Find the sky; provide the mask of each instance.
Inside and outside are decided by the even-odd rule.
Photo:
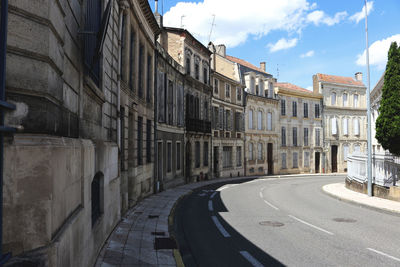
[[[271,74],[281,82],[288,82],[312,90],[312,75],[319,73],[354,77],[355,72],[363,72],[363,83],[367,86],[365,18],[364,0],[337,0],[333,1],[323,0],[314,1],[302,0],[203,0],[191,1],[159,0],[159,12],[163,14],[165,26],[182,27],[189,31],[206,46],[210,39],[215,44],[226,44],[228,55],[243,59],[257,66],[262,62],[266,62],[266,71]],[[372,90],[382,75],[386,65],[388,49],[392,41],[396,41],[400,46],[400,27],[399,23],[400,9],[400,0],[376,0],[367,2],[368,21],[370,76],[370,85]],[[149,0],[150,4],[154,11],[154,0]]]

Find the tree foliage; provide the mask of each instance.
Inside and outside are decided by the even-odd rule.
[[[388,59],[384,78],[384,82],[382,90],[382,96],[379,109],[379,115],[376,121],[376,138],[383,148],[390,151],[394,155],[400,156],[400,48],[395,41],[393,42],[390,47],[388,54]]]

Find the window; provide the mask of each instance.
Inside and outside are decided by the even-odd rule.
[[[100,63],[99,59],[96,54],[96,48],[98,44],[97,38],[97,33],[99,32],[101,25],[101,16],[102,12],[101,1],[95,0],[87,0],[87,7],[85,17],[86,22],[85,24],[84,31],[95,32],[96,34],[88,34],[84,35],[84,61],[85,67],[89,75],[98,86],[100,82]]]
[[[308,128],[304,128],[304,146],[309,146],[308,129],[309,130]]]
[[[151,101],[151,89],[152,85],[151,81],[152,73],[152,56],[149,54],[148,53],[147,60],[147,78],[146,95],[146,99],[147,103],[150,103]]]
[[[315,132],[315,144],[316,146],[320,146],[320,129],[316,129]]]
[[[293,146],[297,146],[297,129],[295,126],[293,129]]]
[[[212,114],[213,118],[212,119],[213,129],[219,129],[219,114],[218,107],[214,106],[212,108]]]
[[[200,167],[200,143],[201,142],[197,141],[195,143],[195,167],[198,168]]]
[[[138,165],[143,165],[143,151],[142,153],[143,147],[143,119],[142,117],[138,117],[138,120],[137,125],[138,123],[137,130],[137,155]]]
[[[242,99],[242,88],[238,87],[236,88],[237,94],[237,101],[241,101]]]
[[[223,168],[227,168],[232,167],[232,147],[230,146],[224,146],[223,149]]]
[[[256,95],[259,95],[259,85],[256,85],[255,89],[256,87]]]
[[[199,64],[197,61],[195,64],[195,77],[198,81],[200,79],[199,76],[199,70],[200,72],[199,68]]]
[[[219,114],[219,118],[218,123],[219,123],[218,125],[220,130],[223,130],[224,128],[224,109],[223,107],[219,107],[219,111],[218,109]]]
[[[130,41],[130,48],[129,67],[129,87],[133,92],[134,88],[134,79],[135,67],[134,69],[135,63],[135,34],[133,28],[131,28]],[[125,73],[124,68],[123,70],[122,68],[121,73]],[[121,61],[123,61],[122,58]]]
[[[358,106],[358,98],[359,96],[355,94],[353,98],[353,103],[354,101],[353,105],[356,109]]]
[[[204,117],[203,120],[208,121],[209,121],[208,105],[208,103],[206,100],[203,104],[204,108],[203,115],[204,113]]]
[[[270,131],[272,130],[272,114],[273,113],[269,112],[267,114],[267,130]]]
[[[348,135],[348,120],[347,118],[343,118],[342,122],[343,124],[343,135]]]
[[[257,127],[258,130],[262,130],[262,111],[258,111],[258,114]]]
[[[189,57],[189,55],[187,55],[186,62],[186,74],[190,75],[191,71],[191,61]]]
[[[293,168],[298,168],[298,154],[297,152],[293,152]]]
[[[297,117],[297,103],[298,102],[294,101],[292,103],[292,113],[293,117]]]
[[[286,115],[286,103],[284,99],[282,99],[281,102],[281,115],[284,116]]]
[[[258,143],[258,160],[262,160],[263,158],[263,147],[262,143]]]
[[[238,146],[237,148],[236,146],[236,161],[237,159],[236,166],[238,167],[242,166],[242,147]]]
[[[174,105],[173,100],[174,85],[172,81],[170,80],[168,80],[167,95],[167,123],[170,125],[174,124],[173,123],[173,109]]]
[[[273,87],[272,83],[268,83],[269,89],[269,97],[271,98],[275,97],[273,95]]]
[[[203,166],[208,166],[208,142],[204,142],[203,147]]]
[[[336,94],[337,93],[333,92],[331,94],[331,104],[333,107],[336,103]]]
[[[319,106],[320,108],[319,104],[315,104],[315,118],[320,118],[320,109]]]
[[[230,98],[230,84],[226,83],[225,86],[225,96],[228,98]]]
[[[304,118],[308,118],[308,103],[303,103],[304,117]]]
[[[126,51],[125,43],[126,39],[126,16],[127,15],[123,14],[122,19],[121,39],[120,61],[120,71],[121,79],[126,82],[125,66],[126,62],[124,59]],[[132,50],[132,46],[131,45],[130,50]],[[132,34],[132,30],[131,31],[131,35],[133,35]],[[132,37],[133,36],[131,36],[131,41],[132,39]]]
[[[343,160],[346,161],[347,161],[347,159],[349,151],[349,146],[348,144],[344,144],[343,149]]]
[[[253,129],[253,110],[249,110],[249,117],[248,115],[249,121],[249,129]]]
[[[360,134],[360,124],[359,119],[355,118],[354,117],[353,122],[354,135],[359,136]]]
[[[214,79],[214,93],[217,94],[218,94],[219,90],[219,81],[216,79]]]
[[[139,49],[139,69],[138,80],[139,78],[138,96],[141,98],[143,98],[143,79],[144,71],[143,73],[144,65],[144,45],[142,44],[140,44]]]
[[[337,135],[337,119],[335,118],[331,118],[331,134],[333,135]]]
[[[254,77],[251,77],[250,80],[250,90],[252,94],[254,94],[255,86],[255,81]]]
[[[91,183],[91,208],[92,226],[95,224],[100,217],[102,213],[102,205],[103,191],[102,193],[103,186],[102,186],[104,178],[103,174],[99,171],[94,177]]]
[[[281,130],[281,144],[282,146],[286,146],[286,131],[285,127],[282,127]]]
[[[348,97],[347,93],[344,93],[343,96],[343,106],[346,107],[347,107],[348,103]]]
[[[167,171],[168,173],[172,171],[172,144],[173,143],[169,142],[167,144]]]
[[[309,167],[310,165],[310,152],[304,152],[304,167]]]
[[[286,159],[286,153],[282,153],[281,155],[282,161],[282,167],[281,165],[282,169],[286,169],[287,168]]]
[[[177,142],[176,145],[176,169],[177,171],[181,170],[181,143]]]
[[[203,75],[204,83],[207,84],[208,84],[208,69],[207,68],[203,68]]]
[[[249,160],[253,160],[253,143],[249,143]]]
[[[360,154],[360,145],[354,145],[354,154]]]
[[[151,138],[151,131],[152,129],[151,124],[151,120],[147,120],[146,129],[146,161],[147,163],[151,163],[151,150],[152,152],[151,145],[152,145]]]

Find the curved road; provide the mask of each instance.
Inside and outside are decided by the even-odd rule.
[[[320,266],[400,266],[400,217],[364,208],[335,199],[322,192],[322,185],[343,181],[345,177],[331,176],[311,176],[305,177],[272,178],[236,181],[229,184],[224,183],[211,185],[197,190],[182,200],[176,208],[174,229],[184,263],[188,266]]]

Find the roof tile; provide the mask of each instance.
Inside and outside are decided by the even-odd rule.
[[[290,90],[299,91],[310,93],[314,93],[310,90],[308,90],[306,89],[293,84],[285,82],[280,82],[282,83],[275,83],[275,86]]]
[[[346,77],[340,76],[330,75],[318,73],[317,72],[318,80],[321,81],[332,83],[343,84],[347,85],[364,86],[363,82],[355,80],[353,77]]]
[[[231,56],[227,55],[226,58],[231,61],[235,62],[249,68],[257,71],[260,72],[268,74],[268,73],[261,69],[262,68],[257,67],[254,65],[244,60]]]

